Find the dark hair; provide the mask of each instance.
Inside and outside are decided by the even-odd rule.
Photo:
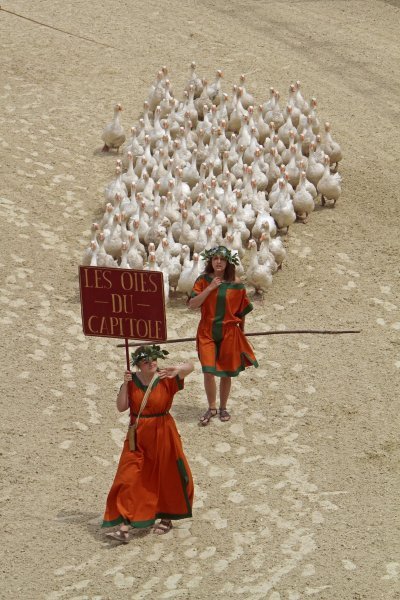
[[[224,280],[228,281],[229,282],[234,282],[236,278],[236,272],[235,265],[231,264],[227,261],[224,273]],[[212,257],[207,261],[206,266],[203,273],[210,274],[214,272],[214,270],[212,266]]]

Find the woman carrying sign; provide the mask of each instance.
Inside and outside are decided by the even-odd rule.
[[[125,441],[114,481],[108,496],[102,527],[111,527],[119,525],[119,529],[107,535],[126,544],[129,540],[129,529],[153,527],[154,533],[161,534],[167,533],[172,527],[172,520],[192,517],[193,482],[190,470],[174,420],[169,413],[175,393],[184,388],[184,377],[194,369],[191,362],[158,369],[157,359],[164,359],[168,352],[160,349],[158,345],[139,347],[132,355],[132,366],[138,366],[138,372],[125,371],[124,381],[117,397],[117,409],[122,412],[130,408],[131,426],[129,431],[135,434],[135,447],[129,434]],[[143,402],[147,392],[149,398]],[[155,525],[157,518],[161,520]]]
[[[200,419],[201,425],[206,425],[219,413],[220,421],[227,421],[231,418],[226,408],[231,386],[231,378],[236,376],[248,366],[259,367],[251,346],[244,335],[245,316],[254,308],[248,299],[244,284],[236,279],[235,266],[238,261],[237,256],[224,246],[218,246],[202,253],[202,257],[207,260],[205,271],[195,282],[188,305],[190,309],[201,308],[201,317],[197,332],[197,349],[204,376],[204,385],[208,403],[208,409]],[[220,378],[219,396],[220,404],[217,411],[216,400],[217,391],[215,376]]]

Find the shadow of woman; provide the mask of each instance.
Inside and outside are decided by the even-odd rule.
[[[107,537],[106,534],[110,529],[101,527],[103,519],[103,515],[98,513],[93,513],[74,511],[62,510],[57,515],[55,520],[59,523],[71,524],[72,523],[85,527],[92,538],[107,548],[114,547],[119,544],[117,540]],[[140,529],[131,528],[129,532],[131,540],[136,539],[140,539],[147,536],[150,532],[152,528]]]
[[[176,403],[173,406],[171,413],[178,425],[180,421],[181,422],[190,423],[194,423],[198,422],[200,411],[201,413],[201,408],[195,405],[192,405]]]

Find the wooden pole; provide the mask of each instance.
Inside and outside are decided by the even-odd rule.
[[[302,329],[298,330],[276,330],[261,332],[253,332],[245,333],[246,337],[275,335],[298,334],[315,334],[324,335],[351,334],[360,333],[362,330],[317,330]],[[165,344],[195,341],[196,337],[188,337],[186,338],[177,338],[158,342],[164,344]],[[128,346],[133,347],[143,345],[150,345],[155,342],[142,342],[129,343]],[[118,344],[117,347],[122,347],[127,344],[128,340],[125,340],[125,344]]]
[[[125,338],[125,344],[126,354],[127,370],[130,371],[130,367],[129,350],[129,345],[128,340],[129,339]]]
[[[59,32],[64,33],[70,36],[78,38],[86,41],[92,43],[120,51],[120,49],[105,43],[97,41],[93,39],[82,36],[56,27],[51,25],[46,24],[40,21],[38,21],[7,9],[0,6],[0,11],[4,12],[42,26]]]

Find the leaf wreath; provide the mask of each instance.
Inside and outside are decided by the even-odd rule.
[[[131,362],[132,366],[137,365],[140,361],[144,360],[149,362],[155,360],[159,359],[164,359],[170,353],[166,350],[162,350],[160,346],[154,344],[152,345],[141,346],[133,353],[131,353]]]
[[[230,264],[237,266],[239,265],[239,258],[237,253],[230,250],[224,246],[217,246],[208,250],[204,250],[200,255],[204,260],[209,260],[216,256],[220,256],[226,260]]]

